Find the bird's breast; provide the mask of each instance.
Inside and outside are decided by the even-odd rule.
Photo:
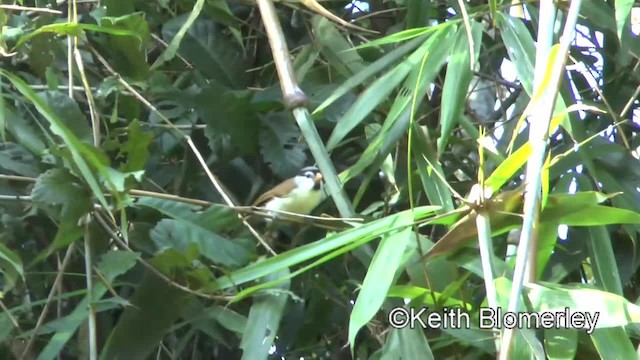
[[[313,191],[297,192],[295,191],[287,197],[274,198],[265,205],[266,209],[273,210],[284,211],[307,215],[312,212],[315,207],[317,207],[322,200],[322,191]]]

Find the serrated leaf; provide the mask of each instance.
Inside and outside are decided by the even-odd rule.
[[[92,132],[87,118],[80,109],[76,101],[72,99],[68,96],[58,91],[48,91],[37,94],[46,101],[49,106],[56,114],[74,134],[81,142],[91,143],[92,139]]]
[[[32,177],[36,177],[40,172],[37,166],[37,162],[34,158],[33,155],[21,146],[17,144],[8,142],[10,143],[0,143],[0,168],[18,175]]]
[[[251,93],[244,91],[234,91],[218,84],[210,84],[195,95],[178,97],[186,104],[192,104],[206,124],[205,133],[210,142],[210,148],[220,151],[218,142],[224,139],[229,139],[228,145],[235,150],[239,150],[246,154],[254,154],[257,148],[259,120],[251,105]]]
[[[197,249],[198,253],[217,264],[221,264],[228,267],[238,267],[248,263],[252,255],[250,248],[245,244],[226,238],[193,223],[188,223],[181,220],[164,219],[155,226],[151,231],[150,235],[160,251],[170,248],[185,251]]]
[[[247,79],[245,61],[242,48],[228,36],[224,34],[224,27],[206,18],[200,17],[191,26],[181,41],[178,53],[190,62],[207,77],[218,81],[227,86],[237,89],[244,88]],[[165,24],[162,29],[162,34],[165,41],[172,41],[187,20],[189,13],[174,18]]]
[[[269,165],[273,172],[282,178],[287,178],[303,167],[306,161],[306,157],[303,145],[297,142],[301,135],[294,122],[290,120],[282,114],[265,117],[262,122],[263,126],[260,135],[260,141],[261,153],[265,162]]]
[[[125,273],[134,266],[137,260],[141,257],[141,253],[137,252],[121,251],[109,251],[100,257],[100,259],[97,264],[98,268],[105,277],[109,279],[115,279],[116,277]]]
[[[78,217],[92,209],[88,193],[85,188],[78,183],[77,179],[64,169],[50,169],[38,177],[32,190],[31,194],[33,202],[47,207],[56,207],[60,206],[62,209],[61,216],[64,218],[73,216],[77,222]]]
[[[126,154],[126,163],[123,165],[121,170],[126,173],[129,172],[133,172],[143,170],[146,162],[149,156],[149,146],[153,139],[153,133],[142,131],[139,120],[135,120],[129,124],[127,133],[128,137],[127,140],[120,149],[120,154]]]
[[[128,36],[108,35],[108,50],[111,54],[113,65],[118,72],[139,81],[147,78],[149,74],[149,66],[146,59],[146,53],[145,46],[150,36],[149,26],[146,20],[144,12],[137,12],[118,17],[101,17],[100,22],[102,28],[128,31],[136,34],[137,36]]]

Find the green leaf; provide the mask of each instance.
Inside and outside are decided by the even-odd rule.
[[[621,326],[616,328],[598,329],[591,336],[592,342],[601,358],[607,358],[611,354],[615,354],[622,359],[631,359],[637,357],[637,352],[627,332]]]
[[[42,134],[35,130],[31,123],[28,122],[26,118],[17,115],[14,108],[10,106],[5,101],[3,110],[6,121],[6,129],[9,134],[13,135],[15,141],[35,155],[39,155],[43,153],[46,148],[42,139]]]
[[[32,198],[35,203],[46,208],[55,207],[53,208],[61,207],[60,216],[77,222],[79,218],[90,211],[92,207],[88,192],[66,169],[50,169],[37,178],[31,193]]]
[[[33,155],[21,146],[17,144],[9,142],[2,142],[0,145],[0,168],[15,174],[18,175],[30,177],[36,177],[40,172]]]
[[[361,84],[374,75],[385,69],[385,68],[404,56],[407,53],[424,43],[427,37],[420,37],[400,46],[369,65],[356,74],[345,81],[338,86],[337,89],[314,110],[313,115],[315,115],[323,111],[333,103],[341,98],[346,94],[350,92],[356,87]]]
[[[409,29],[416,28],[424,26],[428,23],[429,17],[429,13],[433,5],[429,2],[425,2],[420,0],[407,0],[406,28]]]
[[[47,102],[51,110],[55,112],[59,119],[63,120],[65,124],[70,130],[77,137],[79,141],[86,143],[91,143],[92,139],[92,132],[87,118],[82,112],[76,101],[70,98],[69,96],[58,91],[47,91],[37,94],[40,96]]]
[[[333,22],[322,16],[316,15],[311,20],[313,29],[319,49],[322,54],[336,70],[346,78],[363,70],[364,68],[364,61],[357,52],[353,50],[352,46],[342,35],[337,29]]]
[[[224,32],[224,28],[212,21],[201,17],[193,23],[180,43],[178,53],[191,63],[208,78],[218,81],[223,85],[238,89],[244,89],[247,77],[245,61],[242,48],[228,36]],[[169,20],[162,28],[162,34],[165,41],[172,41],[187,20],[189,13]]]
[[[600,205],[596,205],[576,211],[565,215],[559,219],[560,223],[572,226],[592,226],[618,224],[640,224],[640,214],[629,210],[606,206]]]
[[[206,209],[206,211],[202,211],[202,207],[171,200],[147,197],[141,197],[136,201],[136,205],[152,208],[170,217],[187,222],[195,222],[213,231],[228,232],[236,229],[242,225],[235,212],[224,206],[215,204]]]
[[[108,50],[111,55],[114,67],[119,73],[137,80],[145,80],[149,75],[149,66],[146,60],[146,51],[145,47],[150,35],[149,26],[142,11],[118,17],[102,17],[100,20],[102,28],[111,29],[115,31],[129,31],[138,35],[135,37],[126,37],[108,34]]]
[[[519,79],[522,83],[524,90],[531,96],[533,96],[533,82],[535,51],[535,45],[528,30],[524,24],[520,19],[498,13],[499,15],[496,19],[496,24],[501,31],[501,35],[508,52],[511,61],[515,67]]]
[[[182,25],[171,41],[169,45],[157,59],[151,67],[151,70],[155,70],[162,65],[168,61],[173,59],[175,56],[182,40],[187,31],[198,17],[199,16],[205,2],[204,0],[197,0],[187,18]]]
[[[567,286],[545,283],[524,285],[534,311],[566,311],[567,307],[572,312],[581,312],[590,315],[592,319],[598,320],[592,324],[598,329],[622,326],[632,323],[640,322],[640,307],[628,301],[622,297],[605,291],[579,286]],[[497,286],[502,281],[508,280],[501,278],[496,281]],[[585,328],[588,332],[592,329],[586,329],[586,323]]]
[[[447,41],[452,32],[451,26],[443,27],[432,36],[427,39],[426,42],[393,69],[388,71],[375,81],[362,93],[336,126],[327,142],[327,150],[331,150],[337,146],[346,136],[368,116],[375,107],[388,98],[389,94],[403,81],[412,70],[416,73],[424,63],[423,59],[426,55],[430,59],[430,52],[440,49],[437,45]],[[401,105],[397,105],[397,111],[405,108],[409,103]],[[415,80],[410,86],[415,86]],[[435,67],[430,70],[436,71]],[[417,78],[416,74],[413,79]]]
[[[544,329],[544,341],[545,349],[548,359],[552,360],[559,359],[574,359],[577,353],[578,343],[578,331],[571,329]]]
[[[186,252],[190,249],[195,249],[202,255],[217,264],[221,264],[228,267],[238,267],[246,264],[253,255],[248,244],[246,245],[219,235],[193,222],[188,222],[181,220],[164,219],[157,224],[151,231],[150,236],[158,248],[159,252],[169,249],[174,249]]]
[[[477,21],[471,21],[471,29],[472,39],[468,38],[467,30],[465,26],[458,27],[457,33],[453,43],[453,47],[451,52],[444,84],[442,91],[442,97],[440,121],[441,127],[441,134],[438,140],[438,151],[440,154],[444,151],[453,130],[458,124],[458,118],[462,115],[465,108],[466,101],[469,85],[473,75],[472,70],[476,65],[482,34],[482,26]],[[473,40],[474,49],[474,58],[470,60],[471,52],[470,45]]]
[[[74,36],[81,36],[82,30],[86,30],[120,36],[140,37],[141,34],[135,31],[131,31],[127,29],[110,28],[107,26],[99,26],[91,24],[87,24],[72,22],[64,22],[60,23],[49,24],[42,26],[36,30],[21,37],[20,38],[15,47],[18,48],[34,37],[44,33],[55,33],[59,35]]]
[[[100,257],[97,266],[100,271],[107,279],[112,280],[119,276],[124,274],[135,265],[137,260],[140,258],[141,254],[137,252],[119,251],[109,251]]]
[[[278,333],[279,325],[287,303],[288,297],[287,291],[291,284],[287,281],[282,283],[276,288],[257,294],[253,297],[253,303],[249,312],[245,328],[240,345],[243,351],[242,359],[267,359],[269,355],[269,351]],[[263,281],[268,282],[280,278],[286,277],[289,273],[288,269],[284,269],[266,276]]]
[[[4,262],[10,266],[12,270],[19,274],[24,280],[24,271],[22,262],[18,254],[13,251],[0,242],[0,261],[0,268],[2,268],[4,273],[7,266],[2,263]],[[0,299],[2,299],[2,294],[0,291]]]
[[[120,148],[120,154],[122,155],[126,154],[126,163],[122,165],[121,170],[126,173],[144,170],[146,162],[149,156],[149,146],[153,140],[154,137],[152,133],[142,131],[140,121],[135,120],[129,124],[127,131],[128,139]]]
[[[262,121],[262,129],[260,135],[260,144],[262,157],[276,175],[282,178],[287,178],[291,176],[304,166],[306,159],[303,145],[298,143],[300,136],[300,131],[296,125],[284,114],[280,113],[265,117]]]
[[[622,43],[623,39],[623,32],[631,30],[630,27],[630,22],[631,12],[634,4],[634,0],[615,0],[615,11],[616,29],[618,38]]]
[[[220,152],[220,147],[214,144],[222,139],[227,139],[231,148],[241,151],[245,154],[254,155],[257,150],[259,120],[251,103],[251,94],[246,91],[233,91],[217,84],[209,84],[197,94],[183,94],[178,97],[185,104],[192,104],[197,109],[198,113],[207,125],[205,129],[205,134],[209,140],[210,147],[215,151]]]
[[[63,122],[44,101],[37,96],[33,90],[22,80],[13,74],[0,69],[0,73],[9,79],[14,86],[27,98],[32,101],[37,110],[42,114],[49,123],[52,132],[61,138],[71,153],[72,159],[95,196],[104,208],[109,208],[104,195],[97,181],[88,164],[82,156],[85,155],[91,164],[100,170],[104,170],[104,165],[96,155],[84,144],[67,128]]]
[[[404,212],[389,226],[398,229],[384,235],[375,253],[350,316],[349,327],[349,342],[353,353],[356,336],[359,330],[369,322],[379,310],[387,296],[389,289],[393,284],[396,273],[400,267],[405,248],[412,237],[413,231],[410,226],[414,220],[411,212]]]
[[[166,283],[155,274],[147,273],[142,283],[138,286],[130,301],[133,306],[125,308],[117,324],[111,333],[100,355],[100,359],[139,359],[146,358],[157,346],[171,326],[179,317],[188,299],[191,295]]]

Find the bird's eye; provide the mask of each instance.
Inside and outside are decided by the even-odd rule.
[[[312,172],[306,172],[305,175],[306,178],[314,178],[314,173]]]

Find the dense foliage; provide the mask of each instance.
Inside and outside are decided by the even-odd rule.
[[[523,119],[553,105],[541,102],[536,89],[548,86],[554,51],[536,59],[540,19],[538,3],[516,6],[500,1],[371,0],[367,1],[290,1],[275,4],[297,80],[305,93],[312,121],[328,151],[354,211],[348,220],[278,221],[274,257],[253,233],[271,234],[258,210],[228,205],[249,205],[264,191],[316,161],[298,124],[283,98],[273,53],[257,4],[247,0],[123,0],[79,1],[3,1],[0,11],[0,358],[83,359],[99,355],[103,359],[314,358],[495,358],[494,331],[478,328],[477,316],[488,295],[478,247],[477,215],[488,216],[493,234],[495,286],[501,306],[508,303],[516,242],[523,217],[522,202],[524,165],[536,149],[528,142],[529,130],[541,125]],[[640,42],[632,25],[632,1],[584,0],[575,37],[562,75],[549,138],[549,155],[542,169],[542,208],[535,225],[537,242],[530,256],[536,264],[536,284],[525,285],[523,312],[565,309],[601,314],[593,334],[574,329],[527,329],[516,332],[513,357],[540,358],[608,357],[635,358],[640,332],[637,243],[640,220],[640,181],[638,105]],[[471,328],[392,329],[387,318],[394,306],[435,311],[459,306],[472,316]],[[480,179],[494,191],[482,206],[463,199]],[[568,3],[559,3],[554,30],[556,43],[567,18]],[[330,196],[313,214],[340,215]],[[237,215],[252,215],[245,223]]]

